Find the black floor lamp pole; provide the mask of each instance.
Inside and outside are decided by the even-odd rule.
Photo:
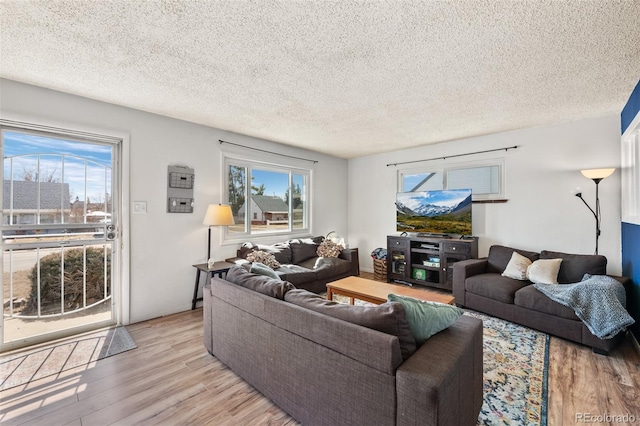
[[[596,183],[596,206],[595,210],[591,208],[588,204],[584,199],[581,192],[576,193],[575,195],[582,200],[582,201],[593,214],[596,221],[595,244],[595,254],[598,255],[598,242],[600,234],[600,224],[599,226],[600,220],[599,202],[598,191],[598,187],[599,179]]]
[[[602,179],[593,179],[596,185],[596,202],[595,206],[596,228],[596,232],[595,253],[597,256],[598,252],[598,244],[600,233],[601,233],[600,228],[600,212],[599,193],[598,195],[599,188],[599,184],[601,180]]]
[[[211,257],[211,226],[209,226],[208,229],[208,244],[207,259],[207,263]]]
[[[614,173],[615,168],[601,168],[597,169],[590,169],[580,170],[583,176],[593,180],[596,186],[595,199],[595,210],[591,208],[588,204],[582,197],[582,193],[580,191],[574,195],[578,196],[594,215],[596,222],[595,249],[595,253],[597,256],[599,247],[598,248],[599,237],[601,233],[600,225],[601,221],[601,216],[599,196],[599,183],[605,178]]]

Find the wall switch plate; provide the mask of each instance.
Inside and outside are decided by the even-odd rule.
[[[142,214],[146,214],[147,212],[147,203],[144,201],[134,201],[133,204],[133,213]]]

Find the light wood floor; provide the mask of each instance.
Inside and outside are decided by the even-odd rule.
[[[109,424],[132,425],[146,424],[285,425],[298,424],[205,351],[202,341],[202,310],[198,309],[132,325],[127,327],[138,345],[137,349],[19,387],[0,392],[0,424],[5,425],[23,424],[36,425],[98,425]],[[550,350],[548,422],[549,426],[583,424],[576,416],[582,413],[593,415],[634,415],[636,423],[606,422],[598,424],[640,424],[640,354],[629,336],[610,356],[593,354],[589,348],[555,338],[551,339]]]

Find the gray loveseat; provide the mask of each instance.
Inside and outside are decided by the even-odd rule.
[[[354,275],[359,275],[359,261],[357,248],[351,249],[343,249],[337,257],[318,257],[317,252],[319,245],[324,241],[324,237],[320,236],[315,238],[295,239],[268,245],[248,242],[243,244],[237,252],[237,258],[226,259],[227,262],[243,265],[248,268],[251,264],[245,259],[253,251],[262,251],[273,255],[275,260],[282,265],[274,269],[281,279],[288,281],[297,287],[317,293],[326,292],[326,283]]]
[[[304,425],[475,425],[483,401],[482,338],[482,321],[463,315],[451,326],[430,338],[412,354],[401,349],[400,337],[330,316],[302,306],[305,300],[318,301],[319,296],[300,290],[296,290],[288,283],[254,275],[241,268],[233,267],[226,276],[240,284],[214,277],[204,290],[204,344],[208,351],[259,391]],[[382,322],[377,325],[392,330],[404,311],[400,303],[388,303],[373,308],[377,311],[382,310]],[[348,309],[365,307],[342,305]]]
[[[453,293],[457,305],[476,310],[556,336],[592,347],[595,352],[607,354],[623,337],[623,332],[610,339],[601,339],[592,334],[571,309],[552,300],[536,289],[530,281],[513,279],[501,275],[507,266],[514,251],[533,261],[540,259],[562,259],[557,279],[559,284],[575,283],[581,281],[585,273],[593,275],[606,275],[607,258],[600,255],[579,255],[551,251],[533,252],[497,245],[491,247],[487,258],[462,261],[454,264],[453,279]],[[614,277],[628,288],[629,279],[624,277]]]

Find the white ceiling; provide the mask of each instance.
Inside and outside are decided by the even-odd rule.
[[[181,1],[87,0],[55,1],[0,0],[0,73],[2,77],[347,158],[509,130],[619,113],[640,76],[640,0],[561,1],[557,0],[503,1],[480,0],[442,1]]]

